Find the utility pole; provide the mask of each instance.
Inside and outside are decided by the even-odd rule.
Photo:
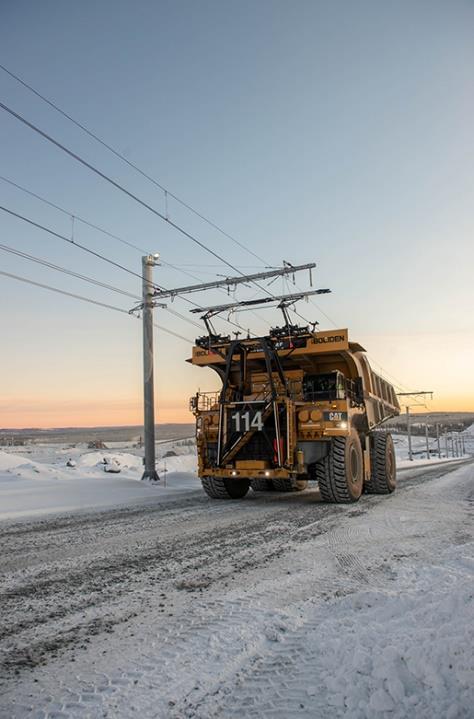
[[[438,458],[441,459],[441,451],[440,440],[439,425],[440,424],[436,423],[436,435],[438,454]]]
[[[406,407],[406,418],[407,426],[408,448],[408,452],[409,460],[411,461],[413,460],[412,453],[411,433],[410,422],[410,407],[408,404]]]
[[[145,451],[143,479],[154,481],[159,481],[159,476],[156,470],[155,445],[154,391],[154,358],[153,335],[153,297],[155,289],[153,285],[153,267],[159,263],[159,254],[142,256],[143,320],[143,360],[144,382],[144,447]]]
[[[444,436],[445,440],[445,444],[446,458],[449,458],[449,451],[448,434],[446,429],[445,432]]]
[[[412,447],[411,438],[410,415],[410,406],[426,406],[419,403],[416,403],[412,405],[405,405],[406,409],[407,432],[408,440],[408,446],[409,460],[413,462]],[[428,395],[432,398],[434,392],[430,391],[418,391],[414,392],[409,392],[397,393],[398,396],[405,397],[420,397]]]
[[[427,458],[430,459],[431,459],[429,444],[429,434],[428,425],[429,424],[425,423],[425,430],[426,446]]]

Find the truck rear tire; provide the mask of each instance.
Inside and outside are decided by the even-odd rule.
[[[350,503],[358,501],[362,493],[363,487],[363,455],[360,440],[357,432],[353,429],[348,437],[336,437],[331,440],[329,451],[326,457],[316,463],[316,477],[318,481],[320,494],[323,501],[334,503]]]
[[[255,478],[250,480],[250,485],[254,492],[273,491],[274,488],[271,480],[264,478]]]
[[[396,489],[396,462],[393,441],[391,434],[379,433],[374,433],[370,438],[370,446],[371,474],[370,479],[365,486],[365,492],[373,494],[390,494]]]
[[[308,482],[307,480],[302,480],[298,479],[296,480],[281,478],[274,479],[271,480],[274,488],[276,491],[285,492],[295,492],[302,491],[307,488]]]
[[[243,497],[247,494],[250,484],[250,480],[246,478],[231,479],[229,478],[203,477],[201,480],[202,486],[208,496],[213,499],[239,499]]]

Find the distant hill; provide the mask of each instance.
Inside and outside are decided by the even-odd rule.
[[[94,440],[100,440],[104,442],[115,442],[138,441],[143,434],[143,426],[121,426],[117,427],[83,427],[79,428],[69,427],[63,428],[41,429],[36,428],[14,429],[5,428],[0,429],[0,444],[38,441],[45,443],[75,443],[88,442]],[[195,427],[194,423],[178,424],[156,424],[156,441],[194,437]]]
[[[416,413],[410,412],[410,422],[412,425],[421,424],[427,424],[431,426],[438,424],[443,426],[462,429],[461,425],[466,428],[474,423],[474,412],[430,412]],[[400,427],[406,427],[406,416],[403,411],[399,416],[388,421],[385,426]]]

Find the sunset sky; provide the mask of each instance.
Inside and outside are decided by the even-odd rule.
[[[0,100],[153,206],[245,273],[282,263],[315,261],[314,286],[331,288],[333,292],[297,309],[307,318],[320,321],[320,328],[349,327],[350,338],[363,344],[374,367],[401,390],[434,390],[430,411],[474,411],[474,315],[473,311],[474,225],[474,3],[466,1],[408,0],[396,3],[302,0],[137,2],[113,0],[77,2],[4,0],[0,4],[0,63],[252,251],[247,251],[176,202],[144,178],[0,69]],[[1,332],[0,427],[38,427],[137,424],[142,421],[141,323],[129,315],[49,292],[0,274]],[[138,274],[144,252],[160,252],[164,263],[153,271],[156,283],[171,287],[233,273],[229,268],[0,109],[0,175],[134,245],[137,250],[76,220],[0,179],[0,204],[83,244]],[[196,390],[216,387],[212,373],[187,365],[193,339],[203,331],[162,309],[156,309],[156,323],[183,336],[179,339],[156,329],[156,406],[158,422],[189,422],[188,399]],[[139,278],[0,211],[1,243],[136,295],[141,291]],[[135,300],[0,250],[0,270],[128,310]],[[276,310],[261,310],[258,317],[244,312],[233,318],[256,333],[281,320]],[[190,297],[204,306],[227,300],[221,291]],[[195,321],[188,304],[178,297],[171,308]],[[239,289],[238,298],[254,297],[259,291],[255,287]],[[280,279],[269,286],[272,292],[288,291]],[[309,289],[308,276],[300,276],[298,286]]]

